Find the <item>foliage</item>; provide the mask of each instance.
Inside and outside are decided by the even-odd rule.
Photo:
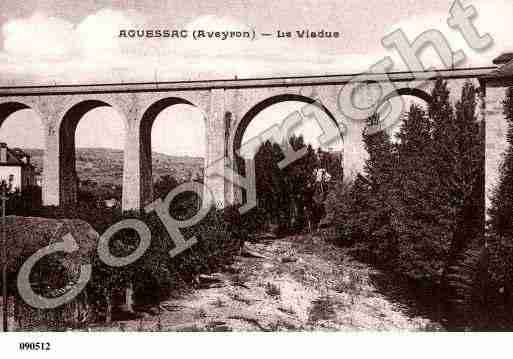
[[[338,226],[341,239],[345,242],[356,243],[363,251],[366,259],[409,277],[434,283],[442,292],[451,313],[461,313],[474,301],[477,267],[482,252],[484,211],[484,140],[482,128],[476,117],[476,90],[470,82],[464,85],[459,101],[454,105],[449,102],[449,91],[445,82],[438,80],[431,94],[433,99],[426,110],[414,104],[404,116],[394,142],[385,130],[370,135],[364,134],[365,147],[369,155],[362,174],[358,175],[350,187],[344,186],[340,197],[350,202],[340,207]],[[370,118],[371,124],[380,119]]]
[[[231,262],[234,254],[240,249],[241,238],[244,234],[240,226],[241,220],[237,209],[230,207],[223,211],[212,208],[206,216],[196,225],[180,229],[186,240],[195,237],[198,242],[188,249],[172,259],[168,252],[174,248],[173,241],[162,222],[154,212],[147,213],[135,211],[122,213],[119,209],[97,208],[94,197],[75,208],[45,207],[37,215],[52,218],[80,218],[88,222],[102,235],[110,226],[124,219],[135,218],[144,222],[151,231],[151,243],[149,248],[141,258],[129,265],[117,268],[105,265],[97,256],[93,259],[93,276],[88,287],[89,298],[99,309],[106,305],[105,298],[107,293],[119,291],[130,283],[134,283],[136,305],[158,304],[163,299],[193,286],[199,274],[217,271]],[[116,233],[110,240],[110,251],[115,256],[123,257],[130,254],[138,247],[140,240],[135,230],[125,229]],[[185,220],[195,215],[200,201],[194,193],[185,193],[174,198],[169,209],[170,215],[177,220]],[[164,177],[155,186],[160,196],[166,194],[179,183],[172,177]],[[105,312],[101,308],[98,313]]]
[[[37,186],[29,186],[24,188],[23,192],[16,192],[9,195],[6,204],[6,211],[7,215],[12,215],[29,216],[35,211],[41,207],[42,201],[42,192],[41,187]]]
[[[263,228],[277,227],[279,233],[288,233],[302,231],[310,222],[310,226],[316,227],[325,214],[323,202],[328,192],[328,188],[320,188],[321,183],[318,182],[315,173],[323,165],[336,171],[336,175],[340,177],[341,169],[340,159],[320,150],[316,152],[311,145],[306,145],[302,136],[293,135],[289,139],[289,144],[295,152],[304,150],[305,154],[285,167],[280,169],[279,163],[286,157],[278,144],[267,141],[259,149],[254,158],[255,163],[257,198],[257,208],[252,210],[252,214],[259,218],[251,220],[255,223],[263,224]]]

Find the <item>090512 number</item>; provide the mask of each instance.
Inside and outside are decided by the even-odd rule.
[[[48,342],[23,342],[19,343],[19,349],[23,351],[47,351],[51,350],[51,344]]]

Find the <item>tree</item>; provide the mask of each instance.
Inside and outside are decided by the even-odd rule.
[[[483,239],[484,221],[484,180],[485,176],[484,163],[485,158],[484,137],[476,116],[476,88],[470,83],[466,83],[463,88],[460,101],[456,102],[455,130],[451,150],[452,159],[451,163],[452,167],[451,176],[445,178],[444,182],[448,187],[453,199],[456,217],[453,231],[455,235],[452,242],[452,254],[460,252],[468,247],[475,238]]]
[[[402,119],[396,142],[392,142],[385,131],[364,135],[364,143],[368,154],[363,173],[358,175],[352,185],[349,210],[341,215],[347,223],[341,233],[364,245],[368,260],[375,261],[403,274],[441,287],[450,309],[470,317],[467,304],[471,304],[477,287],[476,280],[482,261],[484,190],[484,140],[482,128],[476,117],[476,90],[470,82],[465,84],[458,102],[453,106],[449,100],[449,91],[446,83],[438,79],[432,92],[433,101],[428,105],[427,111],[417,105],[412,105]],[[504,212],[496,208],[496,218],[503,212],[503,219],[495,222],[500,223],[509,220],[508,225],[513,229],[513,184],[504,189],[512,200]],[[513,150],[511,150],[511,162],[509,172],[513,183]],[[507,112],[513,116],[513,90],[509,104],[512,109]],[[376,117],[369,118],[370,124],[378,122]],[[496,203],[505,196],[498,193]],[[510,138],[513,144],[513,128]]]
[[[275,146],[270,141],[266,141],[259,149],[254,158],[255,163],[256,185],[258,207],[263,210],[263,214],[268,225],[271,224],[277,224],[276,221],[279,217],[280,213],[280,193],[283,189],[282,177],[280,174],[280,170],[278,163],[281,159],[281,150]]]
[[[164,199],[170,191],[177,187],[180,183],[171,175],[165,175],[161,177],[154,183],[153,189],[154,197],[155,198],[160,198]]]
[[[484,136],[476,116],[476,88],[468,81],[463,87],[460,99],[455,106],[455,111],[449,110],[448,93],[445,85],[438,83],[433,92],[433,98],[443,97],[443,101],[435,101],[430,107],[430,112],[434,122],[434,158],[438,159],[437,168],[439,174],[438,179],[439,205],[446,210],[445,216],[451,219],[453,233],[459,235],[451,240],[452,252],[462,251],[468,242],[465,238],[482,237],[482,232],[484,217]],[[466,229],[472,229],[468,233],[461,231],[463,223]],[[443,96],[436,95],[441,92]]]
[[[255,156],[255,169],[257,176],[256,182],[258,206],[266,213],[266,222],[278,225],[280,231],[298,231],[303,229],[307,221],[318,222],[321,218],[318,213],[323,213],[323,208],[315,198],[315,184],[314,170],[319,167],[319,160],[315,150],[310,145],[306,145],[302,136],[293,135],[289,139],[289,143],[295,152],[306,148],[306,154],[281,170],[278,163],[286,157],[279,145],[268,141],[261,146]]]
[[[434,154],[433,127],[433,122],[424,109],[417,105],[413,104],[408,113],[403,119],[397,138],[398,165],[395,174],[395,187],[397,191],[396,212],[397,219],[401,224],[398,231],[401,260],[399,268],[415,277],[435,278],[440,273],[443,267],[443,257],[448,246],[447,233],[443,225],[443,211],[438,202],[439,191],[437,166],[439,161]]]
[[[397,166],[397,155],[389,135],[384,130],[371,134],[363,133],[364,144],[369,156],[364,166],[364,176],[358,176],[353,187],[353,195],[356,212],[354,216],[352,233],[365,240],[369,245],[370,261],[376,261],[379,257],[385,262],[391,263],[395,260],[397,249],[395,223],[396,191],[394,187],[394,172]],[[377,114],[367,121],[371,124],[377,121]]]

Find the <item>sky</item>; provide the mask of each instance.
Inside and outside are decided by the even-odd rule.
[[[187,80],[244,77],[337,74],[362,72],[386,55],[395,60],[394,70],[405,69],[396,52],[382,48],[381,39],[393,30],[402,29],[411,40],[427,29],[436,29],[445,34],[452,48],[463,48],[469,59],[460,66],[489,66],[492,59],[504,51],[513,50],[513,35],[503,29],[510,27],[510,17],[497,14],[513,14],[513,2],[509,0],[463,0],[464,5],[475,5],[478,15],[474,22],[480,34],[489,33],[494,40],[494,45],[484,52],[479,53],[469,48],[458,33],[450,29],[446,23],[452,0],[314,0],[263,0],[257,1],[223,0],[166,1],[132,0],[117,1],[97,0],[65,1],[26,0],[21,1],[1,1],[0,9],[0,85],[70,84],[75,83]],[[183,106],[164,110],[158,117],[152,132],[153,149],[164,153],[180,155],[204,155],[205,146],[204,139],[204,120],[197,109]],[[159,29],[244,30],[260,32],[292,31],[306,29],[340,32],[340,38],[310,40],[257,37],[255,41],[246,40],[130,39],[118,38],[120,29]],[[123,122],[111,108],[99,108],[88,112],[79,123],[76,138],[78,147],[123,147]],[[42,131],[26,131],[40,126],[34,112],[23,110],[12,115],[0,129],[0,139],[13,146],[42,147]],[[253,137],[270,122],[282,120],[284,112],[297,110],[301,104],[285,103],[275,105],[257,117],[246,131],[245,139]],[[427,66],[441,63],[428,49],[422,57]],[[316,132],[310,127],[303,131],[309,143],[315,140]]]

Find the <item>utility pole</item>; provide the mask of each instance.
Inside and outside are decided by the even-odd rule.
[[[1,180],[0,186],[1,186],[2,217],[2,227],[1,231],[2,243],[2,292],[3,324],[3,332],[8,332],[8,304],[7,281],[7,249],[6,226],[6,203],[8,199],[7,195],[10,191],[12,187],[13,176],[11,174],[8,184],[5,180]]]
[[[1,199],[2,203],[2,296],[3,318],[3,332],[8,332],[8,311],[7,280],[7,253],[6,228],[6,197],[7,193],[6,188],[7,187],[5,181],[2,181],[1,188],[2,186],[2,195]]]

